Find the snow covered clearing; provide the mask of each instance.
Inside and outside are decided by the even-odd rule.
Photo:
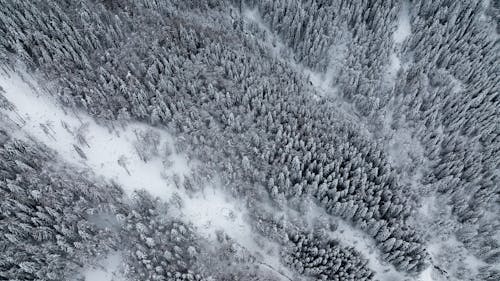
[[[401,61],[397,54],[394,51],[390,56],[390,61],[388,70],[390,77],[396,78],[398,72],[401,67]]]
[[[401,5],[400,11],[398,17],[397,27],[393,35],[393,40],[395,44],[391,53],[390,58],[388,69],[388,73],[389,77],[393,80],[395,79],[399,70],[402,66],[401,60],[399,56],[400,51],[402,43],[411,35],[411,29],[409,9],[409,4],[407,1],[403,1]]]
[[[83,274],[86,281],[120,281],[124,278],[120,278],[119,268],[121,263],[121,258],[120,254],[116,252],[111,254],[103,260],[99,262],[99,266],[91,268],[86,268]]]
[[[58,105],[53,97],[46,94],[33,82],[17,74],[11,73],[0,77],[0,84],[4,89],[4,95],[15,107],[15,111],[5,112],[7,116],[21,128],[26,137],[32,137],[58,152],[64,160],[81,167],[88,168],[108,180],[114,181],[122,186],[125,191],[129,193],[142,188],[163,199],[169,198],[174,190],[167,183],[162,175],[173,172],[164,166],[159,157],[148,161],[141,159],[134,146],[137,141],[137,132],[152,130],[160,135],[162,142],[159,146],[172,144],[172,137],[164,131],[137,123],[133,123],[122,129],[113,129],[96,123],[91,117],[79,112],[68,112]],[[189,169],[184,161],[180,161],[178,157],[172,157],[176,172],[188,173]]]
[[[441,269],[435,271],[430,275],[435,279],[428,279],[433,281],[450,280],[450,278],[456,278],[456,275],[466,275],[473,279],[477,277],[481,270],[481,268],[488,265],[474,256],[465,248],[463,244],[456,239],[454,235],[451,235],[444,240],[440,239],[434,239],[430,241],[427,248],[432,260],[433,267]],[[428,281],[425,278],[421,281]],[[426,275],[424,271],[422,275]]]
[[[1,94],[16,108],[12,110],[1,109],[0,113],[9,118],[13,128],[19,129],[14,135],[19,138],[34,139],[57,151],[62,159],[80,168],[89,169],[105,180],[117,182],[129,196],[134,190],[143,189],[166,201],[179,201],[180,209],[171,208],[171,215],[195,226],[204,237],[213,241],[216,239],[215,231],[222,230],[236,242],[253,254],[265,257],[263,261],[276,267],[281,267],[278,256],[266,256],[266,253],[260,253],[251,229],[245,218],[246,210],[243,204],[209,183],[198,192],[191,192],[183,189],[182,180],[191,173],[196,162],[188,159],[182,154],[176,153],[173,145],[175,140],[166,130],[139,123],[132,123],[122,126],[103,126],[85,113],[65,110],[54,98],[46,93],[28,76],[16,73],[7,73],[0,76],[0,85],[4,90]],[[90,280],[107,280],[111,273],[97,269],[87,270]]]
[[[236,199],[227,197],[221,190],[213,188],[207,188],[189,200],[184,200],[183,207],[179,215],[183,216],[193,223],[202,234],[206,237],[215,240],[216,236],[212,229],[223,229],[231,238],[240,237],[246,240],[250,238],[251,231],[250,226],[245,222],[243,204],[234,205]],[[238,241],[245,246],[252,242],[249,241]]]
[[[391,106],[389,106],[385,113],[385,117],[383,121],[384,127],[382,134],[385,140],[383,141],[390,165],[398,171],[399,178],[401,183],[406,184],[416,189],[421,189],[421,185],[420,181],[423,175],[425,170],[429,168],[430,164],[425,154],[425,150],[421,142],[412,134],[413,130],[409,127],[404,127],[392,128],[393,116],[393,112],[390,110]]]
[[[393,39],[396,44],[401,44],[407,37],[411,35],[410,13],[409,12],[409,4],[407,1],[403,1],[401,5],[401,7],[398,19],[398,23],[397,28],[393,35]]]

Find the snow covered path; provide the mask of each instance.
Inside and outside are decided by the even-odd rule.
[[[342,117],[356,124],[360,124],[360,116],[352,104],[348,102],[338,93],[338,89],[333,83],[333,78],[338,71],[335,64],[342,60],[342,56],[345,56],[344,52],[336,52],[339,57],[331,60],[335,63],[331,63],[325,73],[319,73],[300,63],[294,59],[293,50],[286,45],[279,36],[273,33],[263,20],[257,9],[247,9],[243,10],[243,17],[248,24],[255,24],[263,33],[263,41],[268,44],[273,56],[288,63],[297,73],[302,73],[304,77],[308,79],[315,93],[311,98],[318,99],[325,99],[335,107]],[[360,126],[360,130],[366,135],[370,134],[367,128]]]

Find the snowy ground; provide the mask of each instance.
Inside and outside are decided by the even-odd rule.
[[[87,280],[92,281],[122,281],[123,277],[118,273],[121,262],[121,258],[120,253],[116,252],[117,253],[112,253],[106,258],[99,262],[100,267],[86,268],[84,269],[83,274]]]
[[[425,229],[424,237],[427,243],[426,248],[431,258],[431,268],[435,269],[432,275],[434,279],[427,279],[434,281],[471,280],[477,280],[477,275],[489,265],[477,258],[466,248],[462,242],[458,241],[455,235],[455,228],[451,214],[451,206],[442,203],[447,200],[437,195],[432,195],[422,199],[422,206],[418,209],[418,213],[413,224],[418,225],[419,229]]]
[[[131,123],[124,126],[116,125],[112,127],[99,124],[93,118],[82,112],[69,111],[62,108],[53,97],[47,94],[28,76],[11,72],[0,75],[0,85],[3,89],[2,95],[14,106],[14,110],[0,109],[0,118],[7,118],[13,129],[18,129],[14,135],[20,138],[36,140],[55,150],[63,160],[79,167],[90,170],[107,181],[118,182],[129,196],[134,190],[145,189],[153,195],[167,201],[174,197],[182,199],[181,209],[171,213],[186,222],[194,225],[205,238],[214,240],[216,230],[222,230],[237,243],[248,250],[253,254],[263,256],[264,262],[276,268],[282,267],[276,257],[268,256],[261,252],[254,239],[251,229],[245,218],[246,211],[243,203],[231,197],[209,183],[198,192],[188,192],[183,188],[182,181],[191,171],[196,162],[188,159],[182,154],[176,153],[173,145],[175,140],[166,130],[139,123]],[[110,265],[106,268],[86,268],[84,272],[87,280],[98,281],[112,281],[113,269],[119,257],[114,254],[104,261]],[[144,153],[137,153],[141,150],[140,139],[148,133],[156,136],[157,150],[145,159]]]
[[[411,34],[411,27],[409,9],[409,4],[404,0],[401,5],[400,11],[398,17],[397,27],[393,34],[393,39],[394,45],[392,54],[390,56],[390,61],[388,70],[390,78],[395,79],[397,73],[401,67],[401,60],[399,56],[400,48],[403,43]]]
[[[402,1],[400,12],[398,18],[398,23],[397,28],[393,34],[393,39],[396,44],[401,44],[405,39],[411,35],[411,25],[410,20],[409,5],[407,1]]]
[[[32,82],[16,74],[10,74],[10,78],[4,75],[0,77],[0,84],[5,91],[4,95],[15,107],[15,111],[6,112],[12,121],[19,126],[24,137],[32,137],[58,152],[63,159],[73,164],[93,170],[106,179],[115,181],[123,187],[126,192],[144,188],[154,195],[164,199],[170,198],[174,190],[165,182],[164,175],[170,174],[174,171],[181,175],[189,173],[189,168],[181,155],[173,155],[168,159],[174,162],[171,169],[165,168],[159,157],[145,162],[135,152],[134,144],[137,140],[136,133],[149,130],[156,131],[160,136],[163,145],[171,145],[172,139],[170,135],[164,131],[137,123],[128,124],[124,129],[112,129],[97,123],[90,117],[79,112],[67,112],[60,107],[52,97],[46,94]]]

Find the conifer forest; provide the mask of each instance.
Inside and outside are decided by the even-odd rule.
[[[500,0],[0,0],[0,281],[351,281],[500,281]]]

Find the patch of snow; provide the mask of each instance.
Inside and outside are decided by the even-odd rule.
[[[389,62],[387,71],[389,81],[395,81],[398,72],[401,68],[403,66],[399,55],[400,53],[401,45],[407,37],[411,36],[411,28],[409,10],[409,4],[407,1],[403,1],[401,5],[400,11],[398,17],[398,22],[397,27],[393,35],[394,46],[389,58]]]
[[[191,197],[183,197],[183,205],[181,210],[178,215],[182,218],[192,223],[201,235],[210,240],[215,241],[217,237],[217,231],[222,231],[236,242],[241,247],[259,259],[257,264],[266,265],[266,269],[271,269],[285,276],[292,276],[289,270],[281,264],[277,245],[266,238],[259,237],[253,233],[251,227],[246,221],[246,216],[247,212],[244,203],[216,188],[208,187],[201,192],[191,195]]]
[[[254,248],[247,249],[252,253],[254,253],[257,260],[257,264],[266,269],[270,270],[275,273],[279,273],[280,280],[294,280],[290,277],[294,276],[294,273],[287,267],[283,265],[281,261],[280,250],[281,246],[277,244],[279,243],[269,241],[268,239],[260,236],[259,244],[256,243]]]
[[[458,79],[454,77],[454,76],[450,74],[451,82],[452,86],[453,84],[452,93],[455,94],[464,91],[465,88],[463,82]]]
[[[321,95],[327,97],[331,97],[335,98],[340,99],[340,95],[338,92],[338,88],[334,83],[334,79],[339,73],[342,65],[343,65],[348,54],[348,50],[347,43],[343,42],[344,43],[339,43],[329,48],[329,62],[325,72],[318,72],[314,71],[307,67],[300,65],[303,73],[308,77],[311,83],[319,93]]]
[[[83,273],[85,281],[115,281],[124,280],[124,278],[119,276],[121,275],[118,272],[120,265],[122,262],[121,254],[117,253],[112,253],[104,260],[99,262],[99,266],[91,267],[85,269]]]
[[[443,280],[449,275],[453,276],[454,273],[461,272],[460,276],[465,274],[472,278],[480,273],[481,268],[487,266],[485,262],[477,258],[466,249],[462,242],[458,241],[454,235],[450,235],[444,239],[433,239],[427,244],[427,249],[432,259],[434,265],[446,271],[446,276],[438,272],[434,272],[433,277],[435,278],[429,280],[439,281]]]
[[[436,199],[434,196],[430,196],[428,197],[422,198],[421,203],[421,207],[419,208],[419,212],[418,212],[420,216],[423,216],[427,218],[431,218],[434,214],[435,210],[434,210],[436,203]]]
[[[394,78],[396,77],[398,72],[401,67],[401,61],[399,57],[393,52],[390,56],[390,62],[388,71],[390,76]]]
[[[421,143],[416,139],[412,135],[410,130],[406,128],[400,128],[397,130],[392,130],[392,135],[387,144],[387,149],[389,161],[392,165],[394,167],[414,166],[421,163],[415,163],[417,159],[422,159],[424,156],[424,149]]]
[[[418,278],[417,281],[436,281],[438,280],[433,277],[433,272],[432,267],[429,267],[423,271]]]
[[[195,194],[190,198],[183,198],[183,207],[181,216],[186,218],[193,223],[200,233],[210,239],[215,239],[215,231],[222,230],[231,237],[243,238],[238,240],[244,247],[255,246],[250,243],[251,233],[251,229],[244,217],[244,206],[240,201],[240,205],[236,199],[230,197],[219,189],[209,187],[200,192]]]
[[[420,182],[426,170],[428,170],[430,166],[430,162],[426,156],[424,147],[418,138],[413,135],[413,129],[408,126],[400,126],[396,128],[392,128],[393,118],[393,113],[390,105],[389,105],[382,120],[384,128],[380,131],[382,143],[384,143],[384,149],[387,155],[387,159],[391,166],[397,170],[400,183],[410,186],[415,192],[419,193],[424,188]]]
[[[393,39],[396,44],[401,44],[407,37],[411,35],[411,27],[409,9],[409,4],[407,1],[403,1],[401,7],[400,12],[398,18],[398,24],[396,29],[394,33],[393,34]]]
[[[310,78],[309,79],[309,80],[315,88],[319,90],[320,93],[326,93],[330,91],[336,92],[337,90],[336,88],[332,87],[332,84],[333,76],[328,73],[321,73],[315,72],[305,67],[304,71],[305,75]]]

